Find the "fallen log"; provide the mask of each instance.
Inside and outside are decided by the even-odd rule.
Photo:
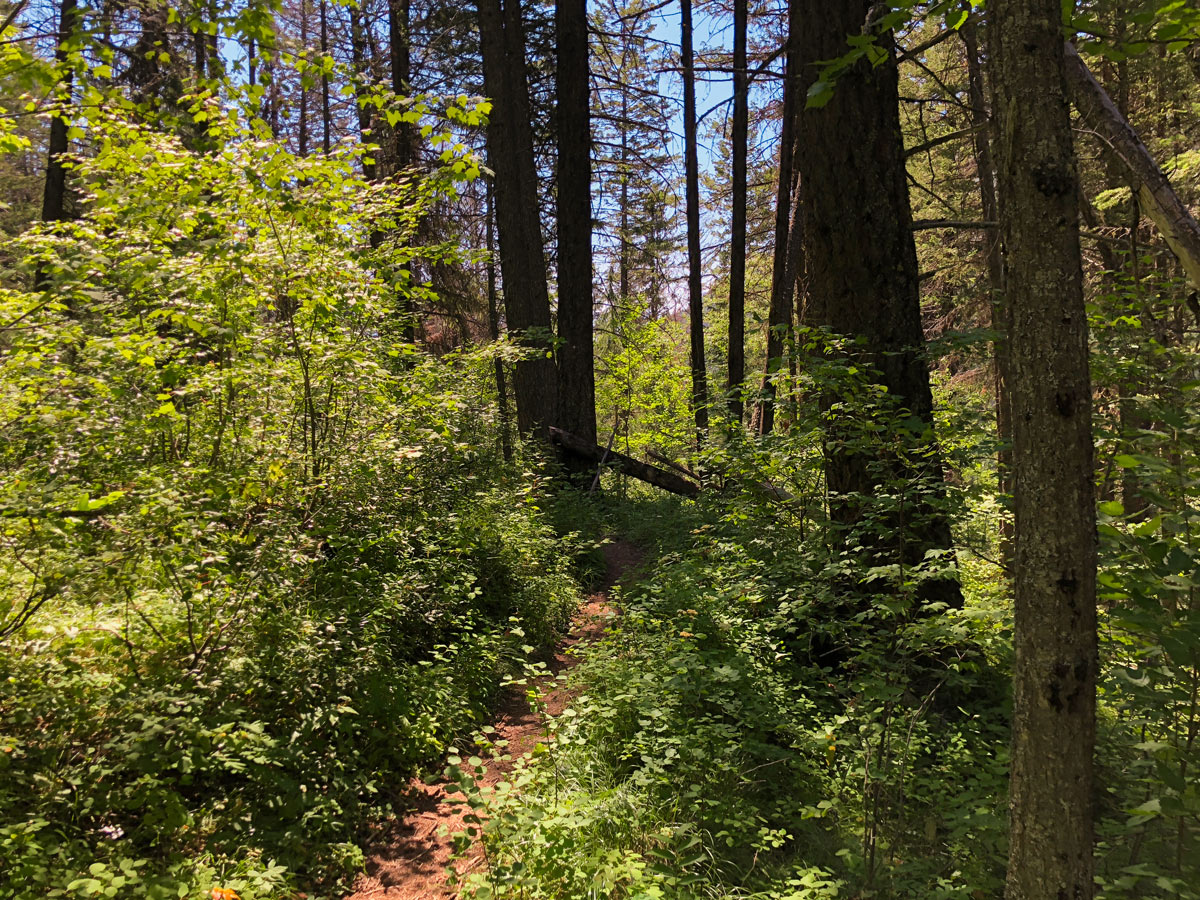
[[[619,469],[626,474],[672,493],[693,497],[698,495],[701,489],[699,485],[667,470],[658,468],[612,449],[611,442],[607,448],[603,448],[574,434],[552,426],[549,430],[551,440],[567,451],[586,460],[598,463],[598,468],[608,464]],[[804,512],[801,501],[785,489],[766,482],[744,481],[743,485],[770,502]],[[699,478],[681,464],[653,451],[647,451],[651,457],[678,471]]]
[[[570,453],[589,461],[599,463],[603,461],[626,474],[669,492],[683,496],[694,497],[700,493],[700,487],[680,476],[648,464],[615,450],[606,450],[598,445],[551,425],[549,431],[551,441]]]
[[[647,450],[646,453],[648,457],[697,481],[701,481],[700,477],[697,473],[678,462],[673,460],[666,456],[653,450]]]
[[[1169,247],[1179,260],[1193,289],[1200,289],[1200,226],[1180,199],[1138,135],[1091,72],[1072,44],[1066,44],[1066,72],[1072,99],[1083,117],[1126,169],[1137,191],[1139,203],[1153,221]]]

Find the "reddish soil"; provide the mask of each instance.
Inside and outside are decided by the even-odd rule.
[[[457,890],[446,884],[447,868],[452,864],[461,876],[477,869],[483,864],[482,854],[472,851],[463,859],[453,860],[452,834],[462,830],[466,806],[451,802],[443,778],[430,785],[416,778],[409,785],[410,810],[402,818],[381,831],[378,845],[368,858],[367,873],[360,877],[354,891],[346,900],[381,898],[388,900],[441,900],[454,897]],[[642,562],[642,554],[632,543],[617,540],[603,547],[606,575],[600,591],[590,595],[575,617],[568,636],[559,642],[548,665],[551,675],[545,679],[543,699],[548,715],[559,716],[576,693],[553,676],[571,669],[579,660],[575,647],[600,639],[616,613],[607,600],[611,586]],[[532,712],[523,688],[513,688],[500,700],[493,723],[496,733],[490,738],[509,742],[503,752],[513,760],[533,750],[545,733],[544,718]],[[479,779],[481,785],[495,785],[513,769],[511,760],[499,760],[488,764],[486,775]]]

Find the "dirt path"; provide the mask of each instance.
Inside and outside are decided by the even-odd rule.
[[[462,829],[465,806],[449,803],[443,779],[431,785],[415,778],[408,787],[412,809],[380,838],[380,845],[368,858],[367,873],[360,878],[348,900],[438,900],[455,896],[455,890],[445,885],[446,868],[451,864],[452,844],[450,836]],[[577,665],[579,658],[570,652],[576,645],[599,639],[616,613],[609,603],[610,588],[642,562],[642,554],[634,544],[620,540],[604,545],[605,579],[599,591],[590,595],[577,614],[567,637],[560,641],[548,666],[554,675]],[[522,690],[514,688],[500,701],[494,721],[495,738],[509,741],[505,752],[515,759],[532,750],[544,734],[544,721],[532,712]],[[548,715],[558,716],[572,699],[572,692],[557,680],[547,679],[548,693],[543,697]],[[511,770],[511,763],[491,764],[480,784],[495,785]],[[460,875],[477,869],[483,860],[477,854],[454,863]]]

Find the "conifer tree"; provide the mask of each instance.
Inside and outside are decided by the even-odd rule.
[[[864,564],[894,558],[900,529],[899,554],[906,569],[952,548],[948,519],[935,503],[944,488],[940,456],[933,435],[933,402],[921,318],[919,280],[898,107],[898,79],[891,34],[877,36],[886,57],[877,66],[862,58],[842,73],[833,86],[823,84],[826,103],[811,101],[798,112],[796,158],[799,191],[796,203],[803,205],[806,276],[812,321],[853,342],[847,351],[874,370],[889,399],[909,414],[903,446],[881,456],[877,450],[856,449],[853,420],[832,418],[827,428],[826,473],[832,517],[844,527],[866,527]],[[799,16],[804,25],[797,37],[800,62],[799,97],[807,97],[818,78],[819,63],[847,53],[846,36],[870,25],[876,7],[869,1],[799,0]],[[962,594],[952,577],[938,577],[923,581],[917,600],[961,606]],[[901,511],[875,512],[874,496],[895,480],[905,482],[916,494]]]
[[[690,355],[692,386],[692,406],[699,443],[703,443],[708,428],[708,394],[705,355],[699,193],[696,108],[692,10],[691,0],[681,0],[681,60],[684,98],[683,111],[687,243],[688,251],[688,276]]]
[[[990,10],[994,61],[993,81],[999,130],[997,182],[1005,257],[1005,299],[1009,312],[1008,356],[1013,411],[1013,468],[1015,513],[1014,626],[1014,711],[1010,800],[1011,830],[1006,896],[1010,900],[1046,900],[1094,896],[1092,782],[1097,664],[1096,603],[1096,531],[1087,318],[1084,303],[1078,227],[1078,178],[1067,93],[1060,4],[1055,0],[1011,0]]]
[[[591,171],[591,127],[589,111],[589,59],[586,0],[556,0],[557,59],[556,64],[558,147],[557,173],[558,237],[558,374],[558,425],[578,436],[595,443],[596,429],[593,345]]]
[[[677,249],[675,173],[677,163],[670,149],[671,127],[670,99],[660,92],[657,72],[670,66],[665,46],[654,35],[654,23],[645,0],[624,3],[607,0],[597,5],[592,18],[594,60],[592,69],[594,154],[593,197],[598,234],[598,264],[611,286],[610,293],[623,300],[639,295],[645,300],[650,317],[658,317],[665,300],[668,261]]]
[[[727,387],[730,416],[738,423],[743,415],[742,387],[745,377],[745,299],[746,277],[746,214],[749,82],[747,68],[748,0],[734,0],[733,66],[734,70],[732,140],[732,219],[731,223],[728,330],[728,366]]]
[[[499,113],[490,117],[487,132],[490,165],[495,172],[495,201],[504,301],[509,332],[523,341],[531,354],[517,363],[513,382],[519,430],[523,433],[543,433],[557,418],[557,377],[550,349],[551,319],[540,219],[528,83],[526,76],[524,27],[519,0],[478,0],[480,43],[486,93],[493,98]]]

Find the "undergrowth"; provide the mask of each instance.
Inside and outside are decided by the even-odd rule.
[[[583,692],[562,716],[551,721],[546,740],[517,769],[511,784],[491,793],[477,787],[470,767],[456,769],[459,786],[480,812],[489,869],[468,881],[473,897],[697,897],[807,898],[849,896],[866,887],[884,896],[963,897],[1000,891],[1003,875],[1006,714],[1005,676],[987,658],[1004,655],[1003,623],[977,606],[904,627],[907,651],[896,654],[894,641],[866,641],[835,670],[812,660],[813,635],[833,629],[840,641],[847,635],[828,615],[835,601],[814,575],[824,550],[799,539],[761,541],[768,515],[728,514],[728,505],[676,507],[691,527],[658,557],[651,574],[622,593],[620,628],[594,649],[572,676]],[[661,519],[648,530],[670,536],[673,526]],[[943,661],[933,673],[925,659],[935,650]]]
[[[489,867],[467,878],[464,890],[474,898],[629,898],[812,900],[819,898],[978,898],[1003,894],[1006,862],[1012,611],[1006,583],[997,566],[1002,505],[996,500],[990,446],[970,396],[959,399],[943,450],[965,512],[955,523],[962,609],[912,608],[908,583],[846,566],[858,542],[821,522],[820,457],[805,446],[803,432],[719,457],[723,473],[701,500],[599,501],[581,519],[635,529],[657,558],[617,597],[621,613],[617,626],[571,675],[579,694],[570,708],[549,722],[544,740],[496,790],[478,787],[479,768],[452,757],[451,775],[476,814],[462,841],[481,841]],[[1193,496],[1194,425],[1127,437],[1115,464],[1138,481],[1141,509],[1108,499],[1101,502],[1101,656],[1095,798],[1097,896],[1106,900],[1200,897],[1197,845],[1196,689]],[[765,490],[764,484],[786,485],[789,497]]]
[[[214,886],[236,891],[242,898],[289,896],[300,883],[321,893],[362,868],[366,823],[403,807],[398,791],[422,767],[438,763],[453,740],[485,723],[499,683],[563,626],[578,596],[566,562],[573,548],[555,536],[528,499],[518,500],[520,481],[455,497],[426,495],[388,504],[370,520],[330,513],[339,543],[278,573],[273,584],[254,588],[243,609],[216,611],[239,619],[202,658],[193,657],[186,633],[199,612],[175,601],[116,597],[89,610],[61,608],[44,617],[3,660],[0,682],[1,751],[0,896],[207,897]],[[454,525],[433,531],[421,523],[433,507]]]
[[[424,288],[392,284],[398,249],[370,235],[404,243],[427,206],[472,173],[465,160],[413,185],[375,189],[360,177],[352,148],[316,158],[296,157],[254,138],[254,122],[201,96],[193,110],[224,150],[210,153],[143,126],[118,110],[96,109],[96,152],[71,163],[86,201],[80,217],[31,228],[9,247],[27,272],[41,271],[50,289],[27,290],[35,280],[2,272],[2,320],[23,323],[0,338],[0,897],[291,898],[299,891],[334,896],[363,865],[368,824],[396,812],[399,792],[417,770],[439,764],[447,746],[485,722],[499,683],[565,626],[579,593],[569,564],[579,547],[550,527],[544,460],[518,443],[512,463],[503,457],[491,352],[425,355],[403,339],[404,308]],[[453,258],[454,247],[426,247],[435,258]]]

